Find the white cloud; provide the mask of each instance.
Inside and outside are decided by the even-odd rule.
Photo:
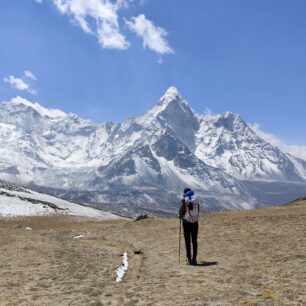
[[[4,78],[4,82],[10,84],[12,88],[13,87],[19,90],[27,90],[29,89],[29,85],[24,81],[20,78],[15,77],[12,75],[9,76]]]
[[[205,106],[204,111],[204,115],[210,116],[213,115],[213,112],[209,107]]]
[[[125,21],[131,31],[135,33],[143,39],[143,46],[148,48],[160,54],[170,54],[174,52],[170,47],[166,39],[167,33],[163,28],[154,25],[154,23],[148,19],[146,17],[144,14],[140,14],[140,15],[136,17],[132,17],[131,21]]]
[[[25,70],[24,73],[25,77],[29,79],[36,80],[36,76],[30,71],[29,70]]]
[[[146,0],[52,0],[57,9],[64,15],[69,16],[73,22],[77,25],[86,33],[95,36],[102,48],[113,49],[119,49],[123,50],[129,47],[130,43],[120,29],[119,21],[119,11],[124,8],[128,8],[133,3],[139,6],[144,5]],[[142,14],[137,17],[133,17],[130,21],[125,20],[129,30],[143,38],[143,46],[148,48],[160,54],[169,54],[173,52],[166,39],[167,33],[163,28],[157,26],[151,21],[146,18],[145,15]],[[39,1],[43,0],[35,0]]]
[[[36,3],[41,4],[43,3],[43,0],[35,0]]]
[[[21,91],[26,91],[31,94],[34,95],[38,94],[37,93],[37,91],[31,87],[31,81],[36,80],[36,78],[34,74],[30,71],[25,69],[24,74],[21,78],[11,75],[4,77],[3,81],[11,86],[11,87]]]
[[[257,123],[253,124],[250,124],[250,127],[255,131],[257,135],[266,141],[277,147],[282,151],[286,153],[290,153],[292,155],[302,159],[306,160],[306,146],[296,145],[289,145],[287,144],[276,136],[272,134],[263,132],[260,128],[260,125]]]
[[[118,18],[118,10],[128,5],[128,2],[124,0],[119,0],[113,3],[109,0],[52,0],[61,13],[70,16],[75,23],[80,26],[85,33],[93,35],[97,38],[102,48],[117,49],[126,49],[129,47],[129,43],[126,39],[124,35],[120,32]]]

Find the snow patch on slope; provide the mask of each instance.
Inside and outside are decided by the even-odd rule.
[[[98,219],[102,220],[121,219],[119,216],[107,212],[82,205],[70,202],[51,196],[28,190],[22,191],[9,190],[6,188],[0,188],[0,216],[5,217],[28,216],[58,214],[62,214],[83,217]],[[57,208],[51,208],[55,205]]]
[[[54,210],[48,206],[43,205],[33,204],[29,202],[24,201],[16,197],[8,197],[4,195],[0,195],[0,217],[12,217],[23,216],[44,215],[53,214]]]

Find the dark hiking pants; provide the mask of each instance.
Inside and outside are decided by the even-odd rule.
[[[193,250],[193,254],[192,258],[195,260],[196,260],[197,254],[197,242],[198,226],[198,222],[196,222],[194,223],[183,220],[183,226],[185,242],[187,259],[190,261],[191,259],[191,239],[192,241]]]

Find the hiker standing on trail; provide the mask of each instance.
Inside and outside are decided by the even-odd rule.
[[[188,264],[193,265],[197,265],[197,241],[198,227],[199,215],[200,207],[199,202],[193,191],[189,188],[185,188],[183,192],[183,197],[181,201],[181,206],[179,212],[179,216],[183,221],[183,226],[185,242],[187,259],[188,260]],[[193,252],[191,257],[191,255],[191,242],[192,240]]]

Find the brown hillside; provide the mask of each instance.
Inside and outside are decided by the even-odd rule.
[[[183,255],[180,266],[178,262],[178,219],[146,219],[138,222],[124,221],[112,221],[106,222],[82,221],[69,217],[39,217],[0,221],[0,305],[164,305],[306,305],[306,205],[295,205],[250,211],[213,213],[207,214],[201,219],[199,237],[199,260],[207,262],[201,266],[185,266]],[[122,283],[115,283],[115,270],[120,264],[120,254],[127,250],[129,258],[129,267]],[[24,231],[15,227],[20,224],[30,226],[32,230]],[[79,235],[85,235],[78,239],[72,238]],[[137,256],[133,251],[142,251]]]
[[[304,197],[301,197],[287,204],[290,205],[306,205],[306,196],[302,196]]]

